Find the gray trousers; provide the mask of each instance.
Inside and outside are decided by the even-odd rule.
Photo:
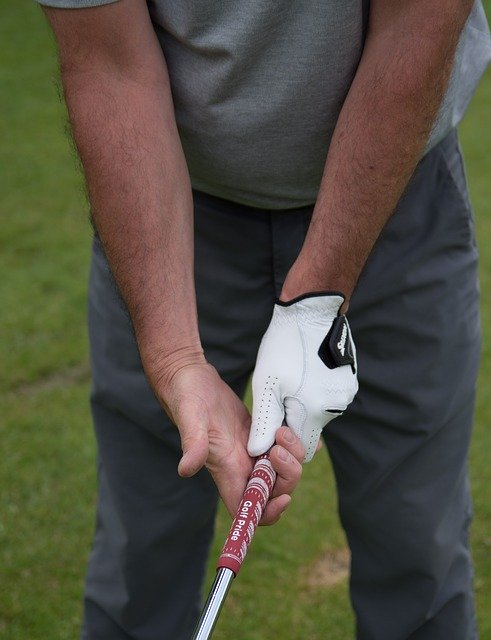
[[[456,135],[452,133],[421,161],[401,201],[370,256],[353,297],[349,315],[358,351],[360,390],[350,409],[326,428],[324,435],[336,476],[341,518],[352,551],[351,592],[359,640],[475,640],[471,562],[467,539],[471,515],[467,463],[480,344],[476,250],[472,217]],[[90,282],[89,316],[93,381],[91,400],[99,451],[98,462],[99,494],[95,539],[88,570],[83,640],[189,640],[199,610],[202,580],[215,518],[217,492],[206,470],[184,481],[175,472],[181,449],[177,430],[162,412],[145,380],[128,316],[116,288],[99,242],[95,240]],[[302,244],[313,208],[284,211],[263,211],[195,193],[196,281],[201,335],[207,357],[236,392],[243,393],[281,285]]]

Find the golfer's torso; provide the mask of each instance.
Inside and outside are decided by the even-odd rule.
[[[319,182],[328,143],[344,98],[350,85],[362,51],[365,18],[361,1],[263,0],[186,0],[157,0],[149,5],[169,68],[178,123],[194,186],[214,194],[251,205],[279,208],[299,206],[314,201],[313,188]]]
[[[368,15],[368,1],[356,0],[248,0],[151,0],[149,7],[169,68],[177,119],[194,186],[209,193],[254,206],[277,208],[289,208],[314,202],[329,142],[340,110],[357,68],[362,51]],[[462,110],[476,83],[484,64],[484,49],[472,41],[473,68],[467,70],[467,86],[461,89],[455,82],[450,102],[441,115],[435,139],[461,114],[455,112],[455,95],[459,98],[458,108]],[[483,22],[480,7],[476,5],[474,21],[478,26]]]

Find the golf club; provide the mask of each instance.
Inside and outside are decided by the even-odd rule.
[[[212,635],[217,619],[231,584],[239,571],[253,536],[269,498],[276,479],[276,475],[269,458],[269,452],[257,458],[230,530],[217,563],[217,573],[200,618],[191,640],[209,640]]]

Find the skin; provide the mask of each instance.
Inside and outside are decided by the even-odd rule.
[[[440,1],[416,0],[397,2],[390,0],[372,0],[366,41],[358,69],[340,114],[328,153],[321,185],[307,236],[298,258],[288,274],[280,298],[287,301],[307,291],[337,290],[343,292],[347,298],[342,310],[347,310],[357,280],[379,234],[394,210],[422,154],[447,86],[458,39],[473,4],[470,0],[444,0]]]
[[[205,360],[198,332],[193,269],[192,193],[187,169],[176,126],[166,65],[143,0],[123,0],[113,4],[80,10],[44,9],[58,44],[62,80],[74,138],[84,169],[93,219],[131,317],[144,369],[157,398],[179,429],[183,451],[178,473],[189,477],[206,464],[229,511],[234,514],[253,464],[246,450],[251,417],[243,403]],[[348,302],[365,262],[381,230],[396,205],[420,157],[445,90],[458,37],[472,5],[470,1],[373,0],[366,43],[357,72],[339,118],[329,152],[312,222],[300,255],[288,275],[280,297],[285,301],[309,291],[333,289],[345,292]],[[301,475],[302,445],[288,428],[280,427],[270,457],[279,477],[261,523],[270,525],[281,516]]]
[[[246,449],[251,417],[244,404],[205,360],[198,333],[193,271],[193,208],[190,181],[176,127],[166,65],[152,26],[144,0],[123,0],[114,4],[82,10],[44,9],[58,43],[61,74],[73,134],[84,169],[93,219],[132,320],[145,372],[157,398],[179,429],[183,451],[178,470],[181,476],[191,476],[206,463],[230,513],[234,515],[253,465]],[[263,515],[262,524],[273,524],[290,502],[290,495],[300,478],[304,453],[301,443],[288,428],[280,428],[270,457],[278,476],[272,497]]]

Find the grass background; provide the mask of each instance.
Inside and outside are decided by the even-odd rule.
[[[0,467],[0,640],[66,640],[78,637],[83,577],[91,538],[95,494],[94,445],[87,404],[89,378],[85,321],[85,295],[90,233],[82,184],[64,129],[65,116],[55,88],[56,66],[51,38],[37,5],[27,0],[2,0],[0,7],[0,233],[0,437],[2,456]],[[239,640],[260,640],[266,628],[270,637],[347,640],[353,636],[353,620],[348,601],[346,580],[339,571],[329,572],[329,554],[345,548],[344,538],[337,521],[333,481],[326,455],[320,454],[307,468],[288,516],[272,529],[261,529],[239,579],[231,591],[216,631],[217,640],[233,637]],[[491,135],[490,130],[491,74],[488,70],[461,128],[480,242],[483,301],[484,351],[471,462],[475,512],[472,541],[476,567],[476,593],[482,640],[491,640],[491,473],[488,459],[491,448],[491,369],[490,348],[491,307],[488,295],[491,283]],[[222,510],[218,520],[213,563],[230,522]],[[320,575],[317,585],[309,582],[307,575]],[[328,576],[336,578],[330,587],[325,581]]]

